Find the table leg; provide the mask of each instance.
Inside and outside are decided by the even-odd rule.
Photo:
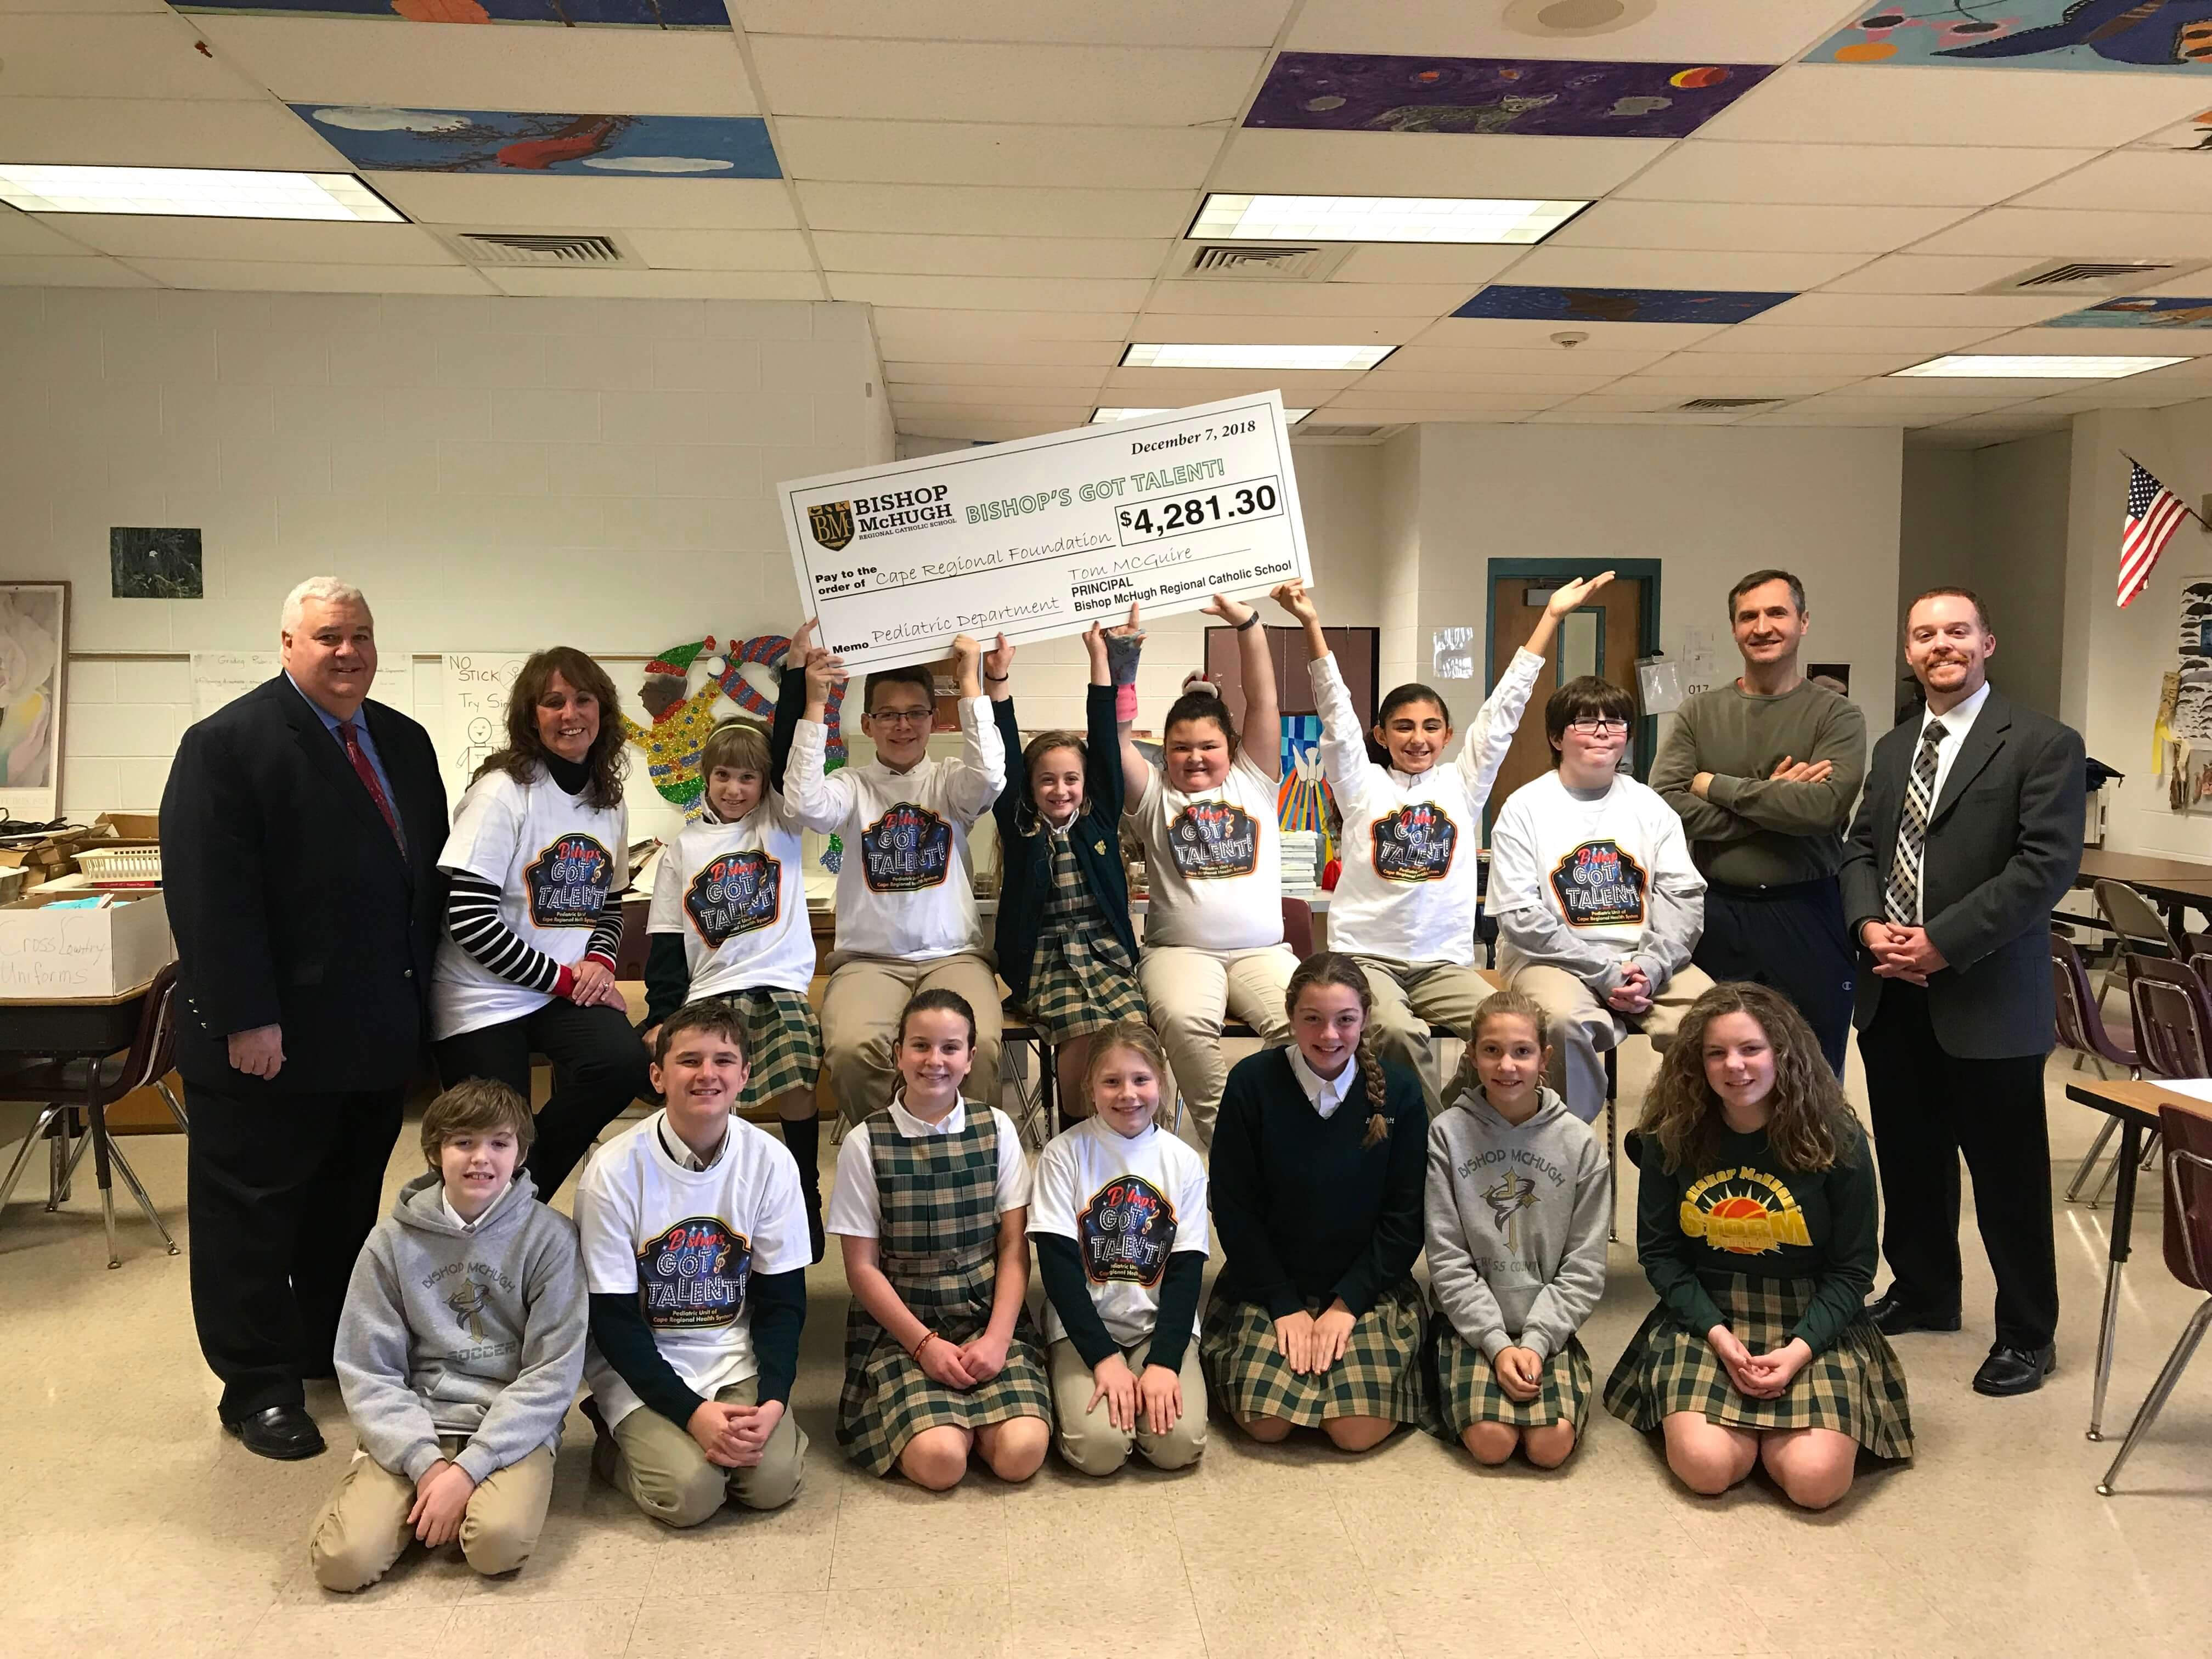
[[[87,1107],[88,1120],[88,1133],[92,1139],[97,1183],[100,1193],[110,1270],[119,1268],[119,1256],[116,1244],[112,1168],[104,1107],[98,1099],[98,1060],[91,1061],[92,1082],[88,1085]]]
[[[2102,1441],[2101,1423],[2112,1358],[2122,1270],[2130,1255],[2137,1170],[2142,1131],[2133,1116],[2123,1116],[2118,1184],[2108,1252],[2108,1266],[2094,1381],[2092,1413],[2087,1437],[2092,1442]]]

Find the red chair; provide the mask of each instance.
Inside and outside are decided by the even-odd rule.
[[[2212,1118],[2193,1110],[2168,1105],[2160,1109],[2160,1132],[2166,1146],[2166,1198],[2164,1229],[2164,1253],[2168,1269],[2180,1284],[2201,1292],[2212,1291]],[[2122,1468],[2157,1419],[2212,1321],[2212,1294],[2191,1314],[2166,1364],[2139,1409],[2119,1449],[2096,1491],[2111,1497]]]
[[[2076,1068],[2084,1056],[2098,1061],[2101,1071],[2106,1063],[2124,1066],[2131,1079],[2141,1075],[2132,1030],[2124,1036],[2102,1015],[2090,984],[2087,967],[2070,939],[2054,930],[2051,942],[2055,995],[2057,1044],[2076,1050]],[[2081,1201],[2081,1190],[2118,1127],[2118,1119],[2107,1116],[2064,1193],[2067,1201]],[[2105,1182],[2099,1182],[2098,1194],[2101,1195]]]
[[[1301,962],[1314,953],[1314,934],[1313,913],[1308,902],[1304,898],[1285,896],[1280,900],[1285,940]]]

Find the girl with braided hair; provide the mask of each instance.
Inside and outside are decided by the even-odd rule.
[[[1377,1058],[1370,1022],[1372,997],[1360,965],[1347,955],[1326,951],[1310,957],[1291,975],[1285,1006],[1293,1044],[1247,1057],[1229,1073],[1212,1150],[1210,1209],[1225,1258],[1201,1332],[1200,1352],[1210,1387],[1249,1436],[1279,1443],[1296,1427],[1321,1428],[1340,1449],[1364,1452],[1425,1415],[1421,1297],[1410,1274],[1421,1243],[1426,1114],[1415,1074]]]

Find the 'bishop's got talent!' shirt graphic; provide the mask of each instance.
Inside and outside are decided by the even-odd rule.
[[[1078,1239],[1087,1277],[1094,1285],[1121,1281],[1152,1288],[1159,1284],[1176,1237],[1176,1219],[1171,1201],[1152,1182],[1135,1175],[1122,1175],[1097,1191],[1077,1216]]]
[[[571,830],[556,836],[522,872],[532,924],[540,928],[583,927],[595,927],[612,889],[614,860],[607,848],[592,836]]]
[[[683,1219],[642,1243],[638,1251],[639,1300],[648,1326],[658,1330],[696,1329],[734,1324],[744,1303],[752,1255],[750,1241],[718,1217],[692,1217]]]
[[[860,837],[863,876],[869,890],[877,893],[914,892],[945,884],[951,860],[952,835],[951,823],[927,807],[903,801],[888,808],[882,817],[866,827]]]
[[[732,938],[775,924],[780,920],[781,862],[761,850],[750,849],[722,854],[708,860],[693,878],[684,895],[684,910],[706,945],[717,951]]]
[[[1243,807],[1229,801],[1194,801],[1178,812],[1170,823],[1167,839],[1178,871],[1186,880],[1217,880],[1252,875],[1257,867],[1259,828],[1255,817]]]
[[[1645,920],[1650,875],[1644,866],[1612,839],[1595,839],[1581,843],[1562,858],[1551,872],[1549,882],[1563,917],[1571,927],[1642,926]]]
[[[1408,884],[1440,881],[1449,874],[1455,858],[1459,831],[1455,822],[1434,801],[1411,802],[1376,817],[1371,827],[1372,862],[1376,873],[1387,880]]]

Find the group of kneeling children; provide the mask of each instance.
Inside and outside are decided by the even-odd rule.
[[[532,1182],[531,1109],[504,1083],[459,1080],[424,1115],[427,1163],[364,1248],[350,1287],[336,1367],[361,1446],[310,1539],[319,1582],[347,1591],[377,1580],[411,1543],[459,1544],[479,1572],[513,1571],[536,1545],[567,1412],[581,1382],[598,1474],[670,1526],[792,1500],[808,1445],[789,1411],[811,1265],[836,1235],[851,1291],[836,1438],[861,1468],[944,1491],[979,1456],[1000,1479],[1025,1480],[1054,1443],[1074,1468],[1103,1477],[1136,1454],[1171,1470],[1203,1453],[1211,1400],[1257,1442],[1315,1428],[1353,1453],[1419,1425],[1489,1463],[1561,1464],[1584,1432],[1595,1379],[1577,1332],[1602,1294],[1611,1202],[1607,1152],[1586,1124],[1596,1108],[1546,1085],[1575,1018],[1648,1016],[1672,973],[1662,889],[1642,889],[1612,959],[1571,986],[1492,990],[1472,969],[1475,826],[1557,620],[1596,584],[1569,584],[1484,707],[1456,763],[1443,697],[1416,685],[1385,698],[1371,758],[1310,603],[1295,586],[1275,595],[1308,631],[1328,776],[1346,823],[1330,951],[1297,963],[1280,941],[1271,757],[1239,750],[1228,708],[1202,689],[1170,710],[1158,768],[1128,745],[1138,626],[1091,632],[1091,731],[1032,740],[1012,780],[1011,647],[963,653],[964,762],[998,756],[1000,830],[1000,971],[1059,1057],[1062,1097],[1085,1115],[1030,1163],[979,1058],[979,1008],[952,986],[921,983],[884,1031],[889,1100],[851,1118],[825,1213],[816,1178],[811,1087],[823,1040],[803,994],[744,976],[807,939],[803,906],[762,905],[757,926],[714,927],[735,852],[797,862],[796,832],[757,729],[732,722],[706,744],[707,812],[665,854],[654,901],[651,1084],[663,1107],[597,1148],[577,1185],[572,1224]],[[1875,1180],[1867,1144],[1802,1015],[1765,987],[1727,983],[1673,999],[1661,1067],[1628,1148],[1641,1167],[1638,1254],[1658,1298],[1605,1385],[1607,1409],[1664,1439],[1669,1466],[1697,1492],[1724,1492],[1761,1462],[1794,1502],[1824,1508],[1848,1491],[1857,1455],[1911,1456],[1903,1370],[1862,1310],[1876,1259]],[[840,778],[854,820],[845,875],[878,902],[959,872],[927,848],[962,761],[891,757]],[[788,787],[819,811],[823,713],[842,666],[821,650],[794,653],[805,696]],[[1619,693],[1579,680],[1553,696],[1546,726],[1564,762],[1601,752]],[[1273,674],[1249,609],[1217,599],[1215,614],[1243,635],[1247,723],[1273,728]],[[1115,836],[1125,805],[1146,848],[1152,904],[1138,951]],[[1272,1042],[1228,1070],[1218,1047],[1224,1009]],[[781,1110],[787,1146],[735,1113],[805,1089],[806,1114]],[[1430,1019],[1466,1037],[1459,1071],[1440,1079],[1425,1039]],[[1211,1161],[1162,1122],[1171,1069]],[[1201,1316],[1201,1276],[1217,1236],[1224,1261]],[[1042,1332],[1027,1304],[1032,1245],[1044,1294]],[[1272,939],[1245,915],[1258,895],[1277,913]],[[1555,774],[1571,817],[1592,793]],[[977,666],[998,708],[984,725]]]

